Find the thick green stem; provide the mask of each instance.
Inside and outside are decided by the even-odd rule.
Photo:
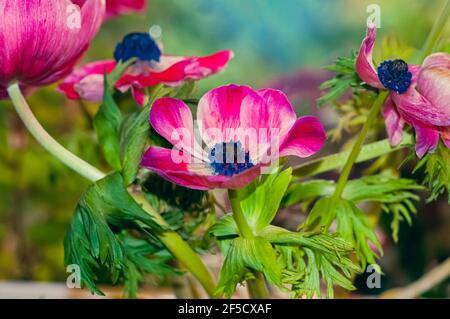
[[[22,94],[18,85],[19,84],[12,84],[8,89],[8,93],[15,108],[19,116],[28,130],[47,151],[77,173],[91,181],[96,181],[106,176],[96,168],[89,164],[72,153],[62,146],[54,139],[46,131],[35,117]]]
[[[360,134],[351,151],[346,163],[338,180],[335,191],[333,195],[333,199],[339,199],[341,196],[350,175],[353,166],[362,148],[363,143],[371,126],[376,119],[385,100],[388,94],[388,91],[382,91],[379,95],[373,104],[369,114]]]
[[[441,11],[440,16],[436,19],[430,32],[424,44],[422,49],[419,53],[415,58],[415,63],[421,64],[426,57],[433,52],[434,49],[447,22],[450,15],[450,0],[447,0],[446,3]]]
[[[240,199],[237,191],[235,190],[229,189],[228,194],[233,213],[233,217],[236,223],[241,236],[244,238],[250,239],[254,237],[254,235],[249,225],[246,220],[241,207],[240,203]],[[264,276],[260,273],[254,272],[255,279],[247,280],[248,291],[251,298],[256,299],[265,299],[269,297],[269,295],[265,281]]]
[[[241,207],[239,198],[238,193],[236,190],[229,189],[228,194],[229,194],[229,198],[233,213],[233,217],[238,227],[240,233],[242,237],[247,238],[251,238],[255,237],[251,229],[246,220]]]
[[[35,117],[22,94],[18,85],[14,84],[7,89],[12,102],[18,114],[28,130],[44,148],[56,158],[82,176],[93,182],[95,182],[105,177],[105,174],[67,150],[50,136]],[[169,250],[200,282],[210,297],[214,297],[215,286],[214,279],[200,258],[184,240],[175,231],[166,231],[159,235],[159,238]],[[163,226],[168,226],[166,222],[159,213],[153,209],[143,195],[134,193],[132,196],[142,207],[149,214],[159,223]]]

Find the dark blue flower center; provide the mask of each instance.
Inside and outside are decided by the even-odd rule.
[[[243,148],[240,142],[235,142],[232,141],[228,142],[218,143],[210,149],[208,156],[211,163],[211,167],[214,175],[231,176],[238,174],[254,166],[250,158],[249,152],[246,152]]]
[[[156,43],[150,36],[148,33],[131,33],[126,35],[122,41],[117,45],[114,53],[114,57],[116,61],[126,61],[132,58],[137,58],[142,61],[155,61],[159,62],[161,54],[161,51]]]
[[[412,73],[408,71],[408,66],[406,62],[402,60],[398,59],[396,60],[389,60],[382,62],[378,69],[378,77],[384,87],[392,91],[402,94],[406,92],[411,84]]]

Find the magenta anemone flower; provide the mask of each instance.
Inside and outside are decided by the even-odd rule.
[[[382,62],[376,70],[371,59],[376,36],[376,26],[372,24],[368,29],[367,34],[362,43],[356,62],[356,70],[361,79],[370,86],[380,89],[388,89],[390,93],[384,104],[383,113],[390,142],[394,146],[401,142],[405,122],[414,128],[416,136],[416,153],[419,158],[423,157],[425,153],[434,151],[439,141],[439,135],[446,146],[450,148],[450,55],[446,53],[435,53],[426,58],[422,65],[408,65],[404,60],[389,60]]]
[[[86,0],[81,7],[75,7],[70,0],[1,0],[0,5],[0,97],[6,97],[5,89],[15,81],[23,88],[43,86],[57,81],[70,74],[74,65],[88,47],[89,43],[98,31],[104,16],[105,4],[103,0]],[[73,14],[79,14],[79,19],[71,20]],[[69,6],[73,6],[80,11],[72,11]]]
[[[103,95],[103,74],[111,72],[119,61],[126,61],[132,58],[138,58],[137,62],[130,66],[116,84],[116,88],[122,92],[130,90],[137,103],[142,106],[145,102],[145,89],[162,83],[171,86],[179,86],[187,80],[199,80],[223,70],[233,56],[233,51],[221,51],[206,57],[187,57],[163,55],[161,47],[152,39],[148,33],[130,33],[117,46],[114,53],[114,60],[101,61],[88,64],[75,71],[59,86],[59,90],[64,93],[70,99],[82,99],[93,102],[101,102]]]
[[[106,0],[106,18],[114,17],[118,15],[130,13],[143,11],[146,6],[146,0]],[[83,5],[86,0],[73,0],[74,4]]]
[[[169,97],[159,99],[153,104],[150,114],[150,123],[154,129],[175,147],[171,149],[152,146],[146,151],[141,162],[142,166],[177,184],[194,189],[204,190],[216,188],[243,188],[262,173],[262,169],[269,166],[281,157],[292,155],[300,157],[308,157],[319,151],[325,142],[326,136],[323,126],[317,118],[312,116],[297,117],[285,94],[280,91],[272,89],[255,90],[246,86],[229,85],[214,89],[204,95],[198,103],[197,122],[202,143],[207,146],[203,149],[195,136],[193,120],[193,116],[189,108],[183,101]]]

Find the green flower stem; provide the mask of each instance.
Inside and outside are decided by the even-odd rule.
[[[307,177],[319,174],[337,169],[345,164],[350,154],[350,151],[345,151],[320,158],[298,165],[293,168],[293,174],[299,178]],[[398,146],[392,147],[390,144],[388,139],[384,139],[379,141],[367,144],[362,147],[361,151],[356,160],[356,163],[358,163],[377,158],[384,155],[409,147],[413,142],[413,138],[411,134],[404,131],[402,140]]]
[[[56,158],[82,176],[93,182],[95,182],[105,177],[105,174],[67,150],[49,135],[35,117],[22,94],[18,85],[14,84],[8,87],[8,92],[12,102],[19,116],[29,131],[44,148]],[[171,252],[200,282],[210,297],[214,297],[215,286],[214,279],[200,258],[184,240],[175,231],[167,231],[160,234],[159,238]],[[159,223],[163,226],[168,226],[166,222],[159,213],[154,210],[142,194],[131,194],[136,201],[141,204],[143,209],[148,213]]]
[[[229,198],[233,213],[233,217],[237,225],[239,231],[242,237],[250,239],[254,237],[254,235],[244,216],[240,203],[240,199],[237,191],[229,188],[228,192]],[[267,299],[269,296],[268,290],[265,281],[264,277],[261,273],[253,272],[255,278],[247,281],[248,291],[251,298],[256,299]]]
[[[32,112],[21,92],[18,84],[12,84],[7,90],[13,104],[19,116],[28,130],[47,151],[77,173],[91,181],[96,181],[106,176],[96,168],[81,159],[62,146],[54,139],[46,131],[35,117]]]
[[[228,191],[230,203],[232,208],[233,213],[233,217],[238,227],[240,233],[242,237],[247,238],[252,238],[255,236],[254,235],[251,229],[246,220],[241,207],[240,202],[239,196],[237,191],[232,189],[229,189]]]
[[[215,295],[215,282],[210,272],[199,257],[186,242],[182,239],[180,235],[174,231],[166,231],[159,235],[159,238],[171,252],[184,266],[187,269],[197,278],[202,285],[209,296],[213,298]],[[170,227],[160,214],[156,212],[146,199],[142,193],[137,193],[132,195],[136,201],[140,204],[144,210],[154,217],[159,224],[164,227]]]
[[[340,198],[347,182],[353,166],[357,159],[361,151],[363,143],[371,126],[376,119],[386,98],[388,94],[388,91],[382,91],[374,102],[371,109],[366,121],[357,140],[354,145],[346,162],[337,183],[335,191],[332,198],[336,200]]]
[[[422,49],[419,53],[415,58],[415,63],[421,64],[428,55],[432,53],[439,39],[441,34],[445,27],[450,15],[450,0],[447,0],[445,5],[441,11],[440,16],[436,19],[430,32],[424,44]]]

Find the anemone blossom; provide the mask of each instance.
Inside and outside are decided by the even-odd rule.
[[[177,184],[190,188],[204,190],[216,188],[228,188],[235,189],[244,187],[261,174],[262,169],[276,162],[278,158],[290,155],[301,157],[308,157],[319,151],[325,142],[326,136],[323,126],[316,117],[308,116],[297,118],[293,108],[283,92],[272,89],[254,90],[246,86],[228,85],[211,90],[200,99],[197,114],[197,122],[201,139],[207,147],[203,149],[195,136],[192,112],[183,101],[172,98],[161,98],[154,102],[150,114],[150,122],[153,128],[173,145],[173,149],[152,146],[145,153],[141,162],[142,166]]]
[[[381,63],[377,69],[373,65],[372,54],[376,37],[376,28],[373,24],[368,27],[367,34],[362,43],[356,62],[356,69],[358,74],[363,81],[374,88],[390,90],[390,94],[386,100],[383,109],[383,114],[390,143],[394,146],[401,142],[405,122],[414,128],[416,136],[416,154],[420,158],[429,152],[436,150],[440,135],[446,146],[450,148],[450,55],[446,53],[436,53],[427,57],[421,66],[417,65],[408,65],[404,60],[388,60]]]
[[[7,97],[5,89],[15,81],[23,88],[43,86],[57,81],[70,74],[75,64],[88,47],[89,43],[98,31],[104,16],[105,4],[103,0],[87,0],[80,6],[78,25],[71,23],[68,5],[74,5],[70,0],[29,0],[25,1],[11,0],[2,0],[0,6],[0,97]]]
[[[145,102],[145,89],[162,83],[171,86],[177,86],[182,84],[187,80],[199,80],[223,70],[233,55],[232,51],[221,51],[209,56],[199,57],[184,57],[163,55],[160,46],[152,39],[148,33],[130,33],[117,46],[114,53],[114,60],[109,60],[90,63],[73,72],[59,87],[60,91],[66,94],[69,99],[82,99],[93,102],[101,102],[103,95],[103,80],[104,72],[109,73],[114,69],[118,61],[124,61],[134,58],[138,59],[123,75],[116,84],[116,88],[122,92],[130,90],[137,103],[142,106]]]

